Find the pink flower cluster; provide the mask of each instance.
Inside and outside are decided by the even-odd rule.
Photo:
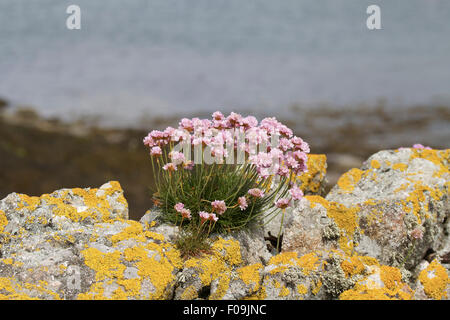
[[[184,208],[184,204],[182,203],[177,203],[174,207],[177,212],[181,214],[183,218],[190,219],[191,219],[191,211],[188,209]]]
[[[425,149],[430,150],[433,148],[426,146],[425,146],[421,144],[414,144],[412,148],[417,149]]]
[[[185,118],[180,121],[178,128],[168,127],[163,131],[153,130],[143,140],[144,144],[150,148],[151,157],[160,157],[164,146],[182,142],[193,146],[210,147],[211,155],[219,159],[226,159],[230,156],[229,151],[231,146],[235,152],[244,152],[248,163],[255,166],[256,170],[261,178],[265,179],[271,176],[289,177],[291,173],[298,175],[307,171],[307,155],[310,151],[309,144],[293,134],[292,130],[274,118],[265,118],[259,123],[255,117],[251,116],[246,117],[233,112],[227,117],[217,110],[212,115],[212,119]],[[191,160],[186,158],[183,153],[173,151],[169,153],[170,162],[164,164],[163,169],[170,172],[175,171],[179,168],[192,169],[194,164]],[[261,197],[265,194],[252,189],[249,194],[255,197]],[[220,215],[224,208],[221,204],[216,203],[215,211]],[[294,200],[300,197],[298,190],[292,190],[291,195]],[[242,198],[239,204],[241,209],[246,208],[246,204]],[[258,150],[256,146],[267,146]]]

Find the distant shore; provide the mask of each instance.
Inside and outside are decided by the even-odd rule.
[[[149,188],[152,184],[152,172],[146,148],[141,143],[143,137],[151,130],[177,125],[180,117],[156,118],[149,122],[147,129],[102,128],[95,124],[81,119],[71,122],[65,122],[55,118],[51,119],[43,118],[31,108],[16,108],[8,111],[7,101],[1,100],[0,108],[0,199],[12,192],[16,192],[37,195],[63,187],[82,187],[97,186],[109,180],[119,180],[129,202],[131,219],[138,219],[151,205]],[[293,109],[290,119],[278,118],[311,145],[311,153],[327,155],[328,168],[327,177],[329,186],[335,184],[338,177],[350,168],[359,167],[366,158],[379,150],[411,146],[416,142],[439,149],[447,149],[450,135],[450,106],[424,106],[412,107],[405,110],[387,110],[382,106],[376,108],[335,110],[330,108],[311,110]],[[205,116],[200,113],[191,116]]]

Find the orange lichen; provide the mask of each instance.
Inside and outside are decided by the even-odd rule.
[[[401,284],[402,280],[402,278],[400,270],[396,268],[388,266],[381,266],[380,269],[380,277],[387,289],[392,290],[393,290]]]
[[[259,284],[261,279],[260,275],[260,271],[263,267],[263,265],[259,263],[255,264],[253,264],[239,268],[237,271],[239,275],[239,278],[247,285],[253,284],[254,286],[254,290],[258,290],[259,288]]]
[[[406,171],[406,170],[408,167],[408,165],[403,163],[397,163],[393,165],[392,168],[396,170],[405,171]]]
[[[351,289],[345,291],[338,297],[342,300],[408,300],[412,299],[414,293],[408,285],[402,282],[400,270],[396,268],[387,266],[374,266],[369,276],[357,282],[355,286]],[[370,279],[371,275],[377,275],[381,281],[381,283]]]
[[[379,162],[380,161],[374,160],[372,160],[371,163],[371,167],[375,168],[376,169],[380,168],[381,166]]]
[[[30,212],[34,211],[38,206],[43,205],[54,206],[52,211],[54,215],[67,217],[75,222],[82,221],[89,217],[93,218],[96,222],[106,222],[111,220],[111,208],[108,197],[114,194],[119,193],[115,201],[122,203],[126,208],[127,204],[125,198],[123,197],[122,190],[118,182],[112,181],[107,184],[101,189],[90,188],[86,189],[77,188],[58,191],[51,194],[45,194],[39,197],[32,197],[22,194],[18,194],[21,201],[18,205],[17,210],[26,210]],[[69,204],[73,196],[81,198],[85,206],[83,207],[76,207]],[[29,223],[34,222],[30,220]],[[33,219],[31,216],[29,219]]]
[[[225,240],[220,237],[211,245],[212,253],[210,254],[206,254],[200,257],[193,257],[184,262],[184,268],[193,268],[199,271],[198,276],[204,286],[210,285],[214,279],[219,279],[219,286],[212,298],[219,299],[226,293],[230,280],[229,275],[232,267],[239,266],[242,262],[239,242],[235,240]]]
[[[442,299],[447,298],[447,287],[449,283],[449,277],[446,270],[437,260],[433,260],[428,266],[428,267],[421,271],[419,275],[419,281],[423,286],[425,294],[429,297],[438,300]]]
[[[346,254],[351,254],[354,245],[353,242],[353,238],[354,234],[359,227],[359,221],[357,213],[359,209],[358,207],[354,207],[348,208],[342,204],[332,201],[328,201],[322,197],[318,196],[304,196],[309,201],[312,208],[315,208],[316,203],[322,205],[327,211],[327,216],[333,219],[336,224],[341,231],[341,235],[338,241],[340,247]]]
[[[341,176],[338,181],[337,184],[340,188],[341,189],[346,192],[352,192],[354,189],[357,183],[359,182],[362,177],[364,173],[365,172],[361,170],[356,168],[353,168]]]
[[[300,175],[295,177],[296,181],[304,193],[309,192],[316,193],[320,191],[321,182],[324,180],[327,170],[326,155],[322,154],[308,154],[307,164],[308,172],[303,173]]]
[[[360,274],[364,272],[365,268],[365,267],[363,263],[357,256],[352,256],[354,257],[349,257],[341,262],[341,267],[342,269],[345,273],[347,277],[351,277],[357,274]]]

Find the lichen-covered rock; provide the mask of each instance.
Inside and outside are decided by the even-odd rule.
[[[308,154],[307,165],[308,171],[300,175],[295,177],[296,182],[305,194],[323,195],[325,191],[326,183],[327,161],[326,155],[322,154]]]
[[[338,297],[342,300],[410,300],[413,298],[414,292],[407,283],[404,282],[402,278],[402,273],[400,269],[384,265],[378,265],[369,266],[368,275],[357,282],[352,288],[345,291]]]
[[[323,195],[326,187],[326,181],[327,159],[325,154],[309,154],[307,163],[308,171],[298,176],[294,176],[294,180],[301,189],[305,195]],[[274,213],[264,218],[264,232],[266,237],[278,237],[281,228],[281,234],[285,234],[285,228],[290,225],[295,215],[292,209],[289,208],[284,211],[284,217],[282,211],[278,210]]]
[[[163,236],[144,228],[142,224],[128,219],[128,207],[121,188],[117,182],[110,182],[97,189],[65,189],[39,197],[29,197],[25,195],[12,194],[0,201],[0,298],[9,299],[37,298],[42,299],[134,299],[155,298],[166,299],[172,296],[177,271],[181,262],[179,253],[171,243],[164,241]]]
[[[350,255],[356,243],[358,243],[360,236],[360,229],[358,223],[359,219],[356,213],[357,208],[349,208],[337,202],[329,201],[320,196],[305,196],[293,210],[293,214],[289,216],[290,220],[287,222],[283,238],[283,243],[282,247],[283,251],[295,251],[301,254],[304,254],[318,250],[322,250],[335,249],[339,248]]]
[[[242,261],[239,242],[235,240],[226,240],[219,237],[212,245],[212,253],[198,257],[193,257],[184,262],[182,271],[178,277],[177,287],[175,291],[174,299],[194,299],[199,298],[222,299],[227,294],[232,273],[234,268],[242,265]]]
[[[360,254],[375,257],[385,264],[396,266],[404,265],[409,269],[417,265],[429,249],[436,251],[448,240],[444,233],[444,223],[448,218],[450,210],[449,194],[450,178],[449,164],[450,150],[443,150],[411,149],[403,148],[397,150],[383,151],[376,153],[367,160],[361,169],[353,169],[344,174],[326,197],[327,201],[336,201],[353,211],[357,218],[357,226],[361,229],[359,241],[354,243],[354,250]]]
[[[175,244],[179,231],[178,227],[163,223],[159,217],[161,212],[149,210],[139,222],[128,220],[128,207],[119,183],[110,182],[97,189],[62,189],[48,195],[33,197],[13,193],[0,201],[0,299],[324,299],[448,299],[450,287],[448,272],[449,233],[449,151],[401,149],[394,151],[382,151],[369,158],[361,169],[352,169],[340,178],[338,184],[326,198],[305,189],[306,196],[292,209],[285,212],[281,254],[270,253],[265,244],[266,231],[276,237],[281,223],[263,228],[256,224],[248,230],[225,235],[212,235],[212,249],[194,257],[182,258]],[[318,175],[311,172],[313,178],[304,180],[302,189]]]
[[[448,271],[436,259],[429,263],[426,261],[419,266],[419,273],[416,284],[415,294],[414,298],[418,300],[446,300],[450,299],[450,283]]]

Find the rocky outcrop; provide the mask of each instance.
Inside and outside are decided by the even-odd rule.
[[[311,178],[303,177],[302,188],[307,195],[290,211],[285,213],[281,254],[276,254],[267,247],[265,229],[256,225],[248,230],[224,236],[216,235],[209,253],[183,260],[174,243],[178,233],[177,227],[161,223],[157,211],[148,211],[139,222],[128,219],[128,207],[119,183],[109,182],[97,189],[63,189],[48,195],[33,197],[12,193],[0,202],[0,299],[449,299],[448,253],[449,247],[449,150],[400,149],[379,152],[368,159],[360,169],[352,169],[341,177],[337,184],[324,199],[319,193],[322,175],[310,170]]]

